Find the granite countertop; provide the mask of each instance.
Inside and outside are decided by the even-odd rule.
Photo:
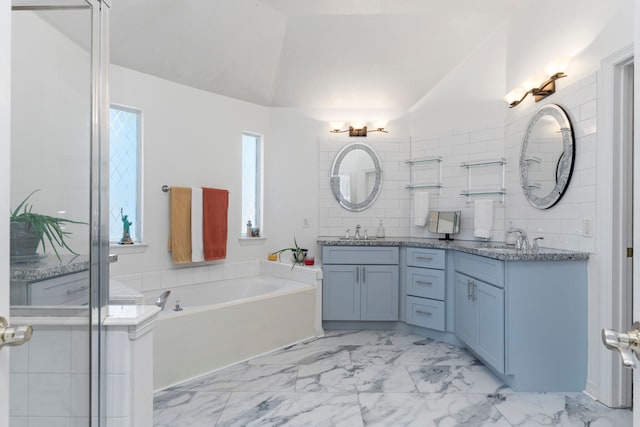
[[[585,260],[589,259],[589,253],[541,247],[537,253],[523,253],[498,242],[485,242],[456,240],[450,241],[443,241],[435,239],[391,237],[381,239],[377,238],[365,240],[361,239],[351,239],[347,240],[334,237],[321,237],[317,239],[317,244],[323,246],[398,246],[454,250],[504,261],[542,261]]]
[[[89,269],[89,255],[61,255],[59,260],[54,254],[48,254],[39,257],[31,262],[15,263],[11,264],[10,269],[10,281],[16,281],[31,282],[43,280],[87,270]],[[117,255],[109,255],[109,263],[117,262]]]

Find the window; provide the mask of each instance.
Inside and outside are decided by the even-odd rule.
[[[123,222],[121,214],[126,215],[130,226],[130,236],[134,243],[141,243],[141,223],[142,217],[140,213],[140,169],[141,147],[141,112],[130,108],[112,105],[110,109],[110,180],[109,184],[110,220],[110,234],[109,239],[111,243],[119,242],[123,235]]]
[[[262,161],[261,136],[249,133],[242,133],[242,222],[241,234],[246,234],[247,221],[251,221],[252,227],[257,228],[261,228],[261,203],[262,181]]]

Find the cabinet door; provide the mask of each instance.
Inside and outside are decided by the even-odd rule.
[[[488,363],[500,372],[504,372],[504,357],[505,353],[504,340],[504,290],[476,280],[474,280],[474,298],[477,306],[478,320],[478,337],[475,349],[478,354]]]
[[[344,265],[324,265],[323,270],[323,320],[360,320],[360,297],[359,280],[360,266]]]
[[[477,307],[471,296],[470,289],[471,278],[459,273],[455,273],[455,332],[458,338],[464,342],[474,349],[477,342],[477,326],[476,317]]]
[[[398,266],[380,266],[366,265],[362,267],[361,276],[363,279],[361,285],[361,320],[398,320],[399,281],[398,276]]]

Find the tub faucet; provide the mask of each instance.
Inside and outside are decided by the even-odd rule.
[[[161,311],[164,310],[166,303],[171,292],[170,290],[166,290],[168,291],[164,291],[160,296],[159,295],[155,302],[155,305],[161,308]]]
[[[518,239],[516,243],[516,250],[520,250],[524,253],[529,253],[530,247],[529,241],[526,233],[524,229],[519,228],[515,227],[511,227],[507,232],[518,232]]]
[[[360,228],[361,228],[360,224],[357,224],[356,226],[356,230],[354,238],[356,239],[360,239]]]

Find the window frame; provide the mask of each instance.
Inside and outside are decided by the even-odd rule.
[[[260,229],[260,237],[264,236],[263,198],[264,184],[264,136],[256,132],[248,131],[243,131],[241,135],[241,163],[244,159],[244,137],[254,138],[256,151],[256,180],[255,184],[256,188],[255,195],[255,223],[251,225]],[[243,208],[245,199],[244,190],[244,173],[241,176],[241,186],[242,190],[241,201],[241,215],[243,215]],[[246,234],[246,218],[241,218],[241,237],[255,238]],[[241,171],[244,171],[244,165],[241,164]]]
[[[136,199],[135,203],[137,212],[136,236],[131,236],[135,245],[120,245],[118,240],[111,240],[111,233],[109,233],[109,243],[110,247],[119,247],[123,248],[127,247],[144,245],[144,232],[143,189],[144,187],[142,183],[143,177],[143,161],[144,137],[143,128],[144,118],[143,109],[117,103],[110,103],[109,110],[114,109],[136,114],[138,120],[137,133],[136,186]],[[111,166],[110,150],[111,148],[111,122],[109,122],[109,169]],[[109,173],[109,189],[111,189],[111,176]]]

